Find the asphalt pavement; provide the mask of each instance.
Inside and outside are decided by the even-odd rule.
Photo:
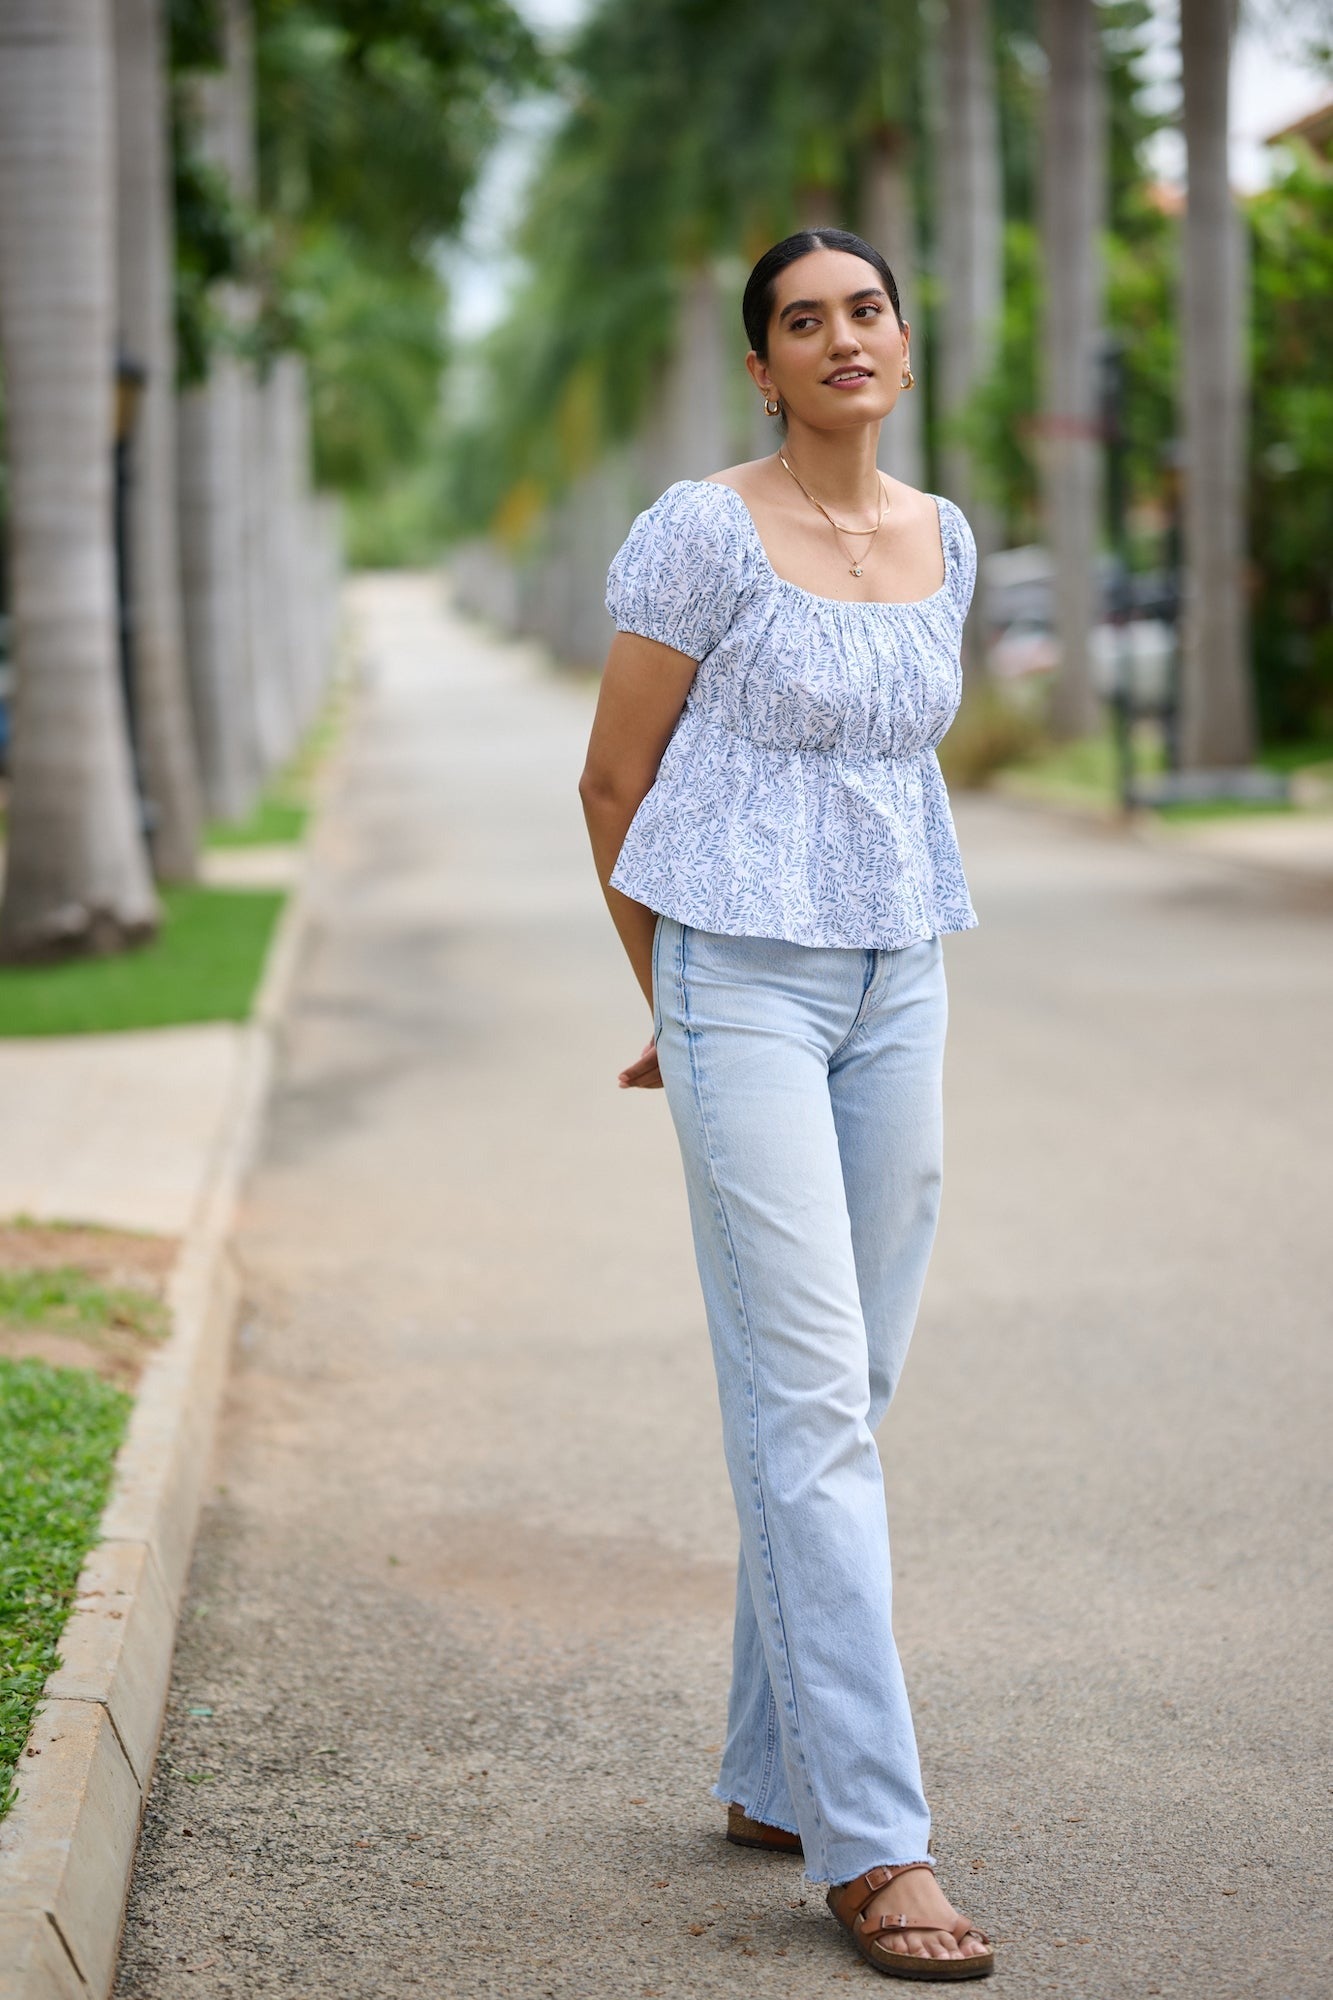
[[[118,2000],[383,2000],[410,1993],[473,2000],[808,2000],[876,1986],[792,1861],[728,1847],[711,1797],[728,1669],[735,1530],[679,1164],[664,1096],[615,1087],[650,1028],[594,879],[576,790],[594,692],[452,614],[435,579],[385,576],[357,584],[367,679],[320,863],[314,915],[264,1152],[242,1210],[246,1299],[124,1936]],[[951,941],[944,1220],[911,1359],[883,1433],[900,1632],[945,1890],[996,1938],[1005,1995],[1325,2000],[1331,1989],[1328,1494],[1333,922],[1255,875],[1003,804],[961,800],[957,818],[981,928]]]

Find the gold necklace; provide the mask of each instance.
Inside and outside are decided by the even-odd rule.
[[[864,563],[868,558],[870,550],[888,512],[889,504],[882,480],[880,484],[880,512],[878,521],[872,531],[848,529],[838,524],[818,500],[810,493],[780,450],[777,455],[783,465],[805,496],[823,515],[835,532],[835,539],[840,539],[842,534],[869,534],[870,539],[859,563],[844,546],[843,553],[848,557],[850,574],[858,578],[862,576]]]

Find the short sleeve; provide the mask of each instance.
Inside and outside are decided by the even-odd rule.
[[[972,530],[962,510],[945,495],[944,524],[951,537],[951,563],[952,595],[960,621],[966,617],[972,601],[977,575],[977,550]]]
[[[735,613],[743,585],[744,553],[735,509],[743,504],[718,482],[681,480],[673,485],[651,506],[636,517],[608,572],[605,603],[618,629],[654,639],[699,661],[720,642]]]

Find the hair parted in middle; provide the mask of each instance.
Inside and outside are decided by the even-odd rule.
[[[767,360],[768,333],[778,275],[793,262],[817,249],[829,249],[849,253],[869,263],[881,277],[901,327],[902,315],[896,282],[887,261],[877,249],[852,232],[828,226],[797,231],[767,249],[755,264],[745,285],[742,302],[742,317],[750,346],[761,360]]]

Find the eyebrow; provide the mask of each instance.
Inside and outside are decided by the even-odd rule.
[[[800,311],[821,308],[826,302],[822,300],[812,299],[798,299],[790,302],[782,308],[778,316],[780,324],[790,314]],[[848,295],[844,301],[849,304],[869,299],[887,299],[887,294],[881,287],[867,287]]]

